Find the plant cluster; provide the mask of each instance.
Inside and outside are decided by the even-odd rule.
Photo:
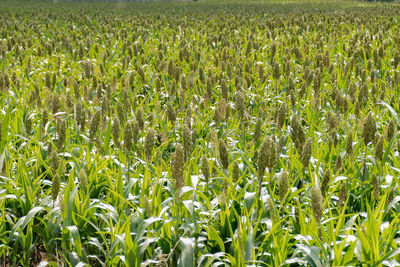
[[[291,265],[332,266],[355,265],[395,265],[400,263],[399,175],[400,169],[399,106],[400,21],[399,6],[337,2],[333,8],[315,3],[295,4],[262,4],[258,2],[200,3],[79,3],[72,7],[62,3],[0,2],[0,264],[5,265],[33,265],[46,262],[51,265],[136,266],[175,266],[246,265],[269,266]]]

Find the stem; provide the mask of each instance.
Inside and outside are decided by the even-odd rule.
[[[169,254],[168,255],[166,259],[166,262],[168,262],[176,249],[178,247],[179,241],[179,239],[177,243],[176,241],[176,243]],[[188,232],[188,230],[186,230],[182,235],[181,237],[187,234]]]
[[[258,193],[260,202],[262,202],[261,189],[262,188],[263,174],[261,174],[259,178],[259,180]]]
[[[322,234],[320,222],[318,222],[318,231],[320,240],[322,241]]]
[[[131,152],[127,151],[127,159],[126,157],[127,165],[127,171],[126,175],[127,177],[127,181],[129,181],[129,177],[130,165],[130,153]]]
[[[177,190],[177,229],[178,229],[181,223],[180,210],[180,195],[179,197],[180,190]]]
[[[269,192],[272,196],[272,188],[271,184],[273,175],[272,172],[272,170],[269,174],[269,179],[270,177],[268,184],[269,188]]]
[[[366,156],[364,159],[363,168],[362,179],[362,183],[364,183],[365,176],[366,172]]]
[[[364,159],[363,168],[362,179],[362,183],[364,183],[365,176],[366,172],[366,165],[367,149],[367,143],[366,145],[364,141]]]

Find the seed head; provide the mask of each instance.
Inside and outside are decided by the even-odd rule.
[[[4,85],[6,89],[8,89],[10,85],[9,74],[10,73],[6,72],[3,77],[4,81]]]
[[[175,181],[176,189],[179,190],[183,187],[184,183],[184,179],[183,175],[184,169],[184,152],[183,147],[179,144],[177,144],[176,147],[175,152],[172,154],[171,159],[171,165],[172,177],[173,177]]]
[[[313,212],[317,222],[321,222],[320,221],[322,217],[323,207],[323,200],[322,195],[320,190],[314,187],[310,189],[311,199],[311,203]]]
[[[206,97],[205,98],[209,100],[212,98],[212,81],[213,80],[209,79],[207,81],[206,93]]]
[[[396,189],[392,186],[391,186],[388,193],[387,198],[387,205],[391,203],[394,198],[395,190]]]
[[[366,83],[362,83],[362,84],[359,89],[359,93],[358,98],[359,102],[361,103],[368,98],[368,88]]]
[[[336,159],[336,163],[335,168],[336,172],[339,172],[341,170],[342,166],[342,158],[340,154],[338,154]]]
[[[80,100],[78,100],[75,105],[75,119],[78,125],[81,125],[82,119],[82,104]]]
[[[273,223],[275,223],[277,218],[276,217],[276,211],[274,202],[272,198],[273,197],[269,197],[267,202],[270,216],[270,220],[271,219]]]
[[[338,204],[340,208],[341,206],[342,208],[343,203],[345,200],[347,196],[347,184],[345,183],[343,183],[340,189],[339,196]]]
[[[182,129],[183,143],[185,157],[185,161],[187,161],[190,156],[190,155],[192,151],[192,138],[190,130],[187,124],[185,124]]]
[[[376,126],[375,121],[373,117],[372,112],[369,112],[363,124],[363,129],[362,134],[364,141],[365,145],[367,145],[372,141],[374,140],[376,132]]]
[[[375,158],[379,160],[380,161],[382,161],[383,151],[383,145],[384,137],[381,135],[380,135],[376,144],[375,151]]]
[[[224,169],[228,169],[229,161],[228,153],[225,141],[224,142],[221,138],[219,141],[219,154],[221,162],[222,165]]]
[[[261,135],[261,128],[262,122],[260,118],[257,121],[257,122],[254,129],[253,140],[256,144],[257,143]]]
[[[214,122],[218,125],[221,119],[221,115],[218,108],[217,107],[214,111],[214,115],[213,118]]]
[[[277,122],[278,120],[278,127],[280,130],[283,126],[286,118],[287,109],[287,105],[284,101],[280,106],[279,110],[278,111]]]
[[[273,70],[273,77],[275,80],[279,80],[280,76],[280,66],[278,62],[275,62]]]
[[[240,176],[240,169],[238,165],[237,161],[236,159],[233,163],[232,178],[233,182],[236,183]]]
[[[172,77],[173,76],[175,71],[174,70],[174,63],[172,59],[168,62],[168,66],[167,71],[168,71],[168,75]]]
[[[141,77],[142,81],[145,81],[145,73],[142,67],[139,67],[137,70],[140,77]]]
[[[57,148],[60,149],[62,148],[65,142],[66,138],[66,122],[63,120],[59,120],[58,123],[57,127],[58,131],[58,135]]]
[[[154,144],[154,133],[153,129],[150,128],[147,132],[147,134],[145,138],[144,145],[144,150],[146,158],[146,159],[150,160],[150,159],[152,155],[152,151]]]
[[[353,137],[351,133],[348,133],[348,135],[346,139],[346,152],[349,157],[353,154]]]
[[[338,122],[335,115],[331,112],[330,111],[327,115],[327,119],[326,121],[328,126],[328,130],[331,132],[337,127],[338,123]]]
[[[131,124],[130,122],[126,124],[124,132],[124,144],[126,152],[129,153],[132,149],[132,142],[133,138],[132,127],[132,122]]]
[[[143,108],[141,107],[139,107],[136,115],[137,124],[138,124],[140,130],[143,130],[144,128],[144,115]]]
[[[301,160],[302,163],[304,168],[307,168],[309,164],[310,159],[312,155],[312,141],[311,137],[308,137],[302,151]]]
[[[276,43],[277,42],[273,42],[271,45],[271,59],[273,59],[275,55],[277,46]]]
[[[50,73],[48,72],[46,72],[45,79],[46,87],[50,89],[51,88],[51,84]]]
[[[207,183],[208,183],[210,175],[210,170],[208,161],[206,156],[204,155],[203,155],[201,163],[202,172],[205,178],[206,182]]]
[[[58,156],[56,151],[54,150],[52,150],[50,154],[50,165],[53,173],[56,173],[59,166]],[[48,145],[51,146],[51,144]]]
[[[374,197],[377,201],[379,197],[379,185],[376,175],[373,175],[372,181],[373,189],[373,190]]]
[[[55,93],[53,93],[50,99],[51,99],[50,101],[52,112],[53,114],[57,113],[57,112],[59,109],[59,96]]]
[[[314,76],[314,86],[313,90],[314,88],[315,95],[319,95],[319,91],[321,83],[322,78],[321,73],[322,72],[316,71],[316,74]]]
[[[237,91],[236,96],[236,109],[241,119],[243,118],[245,107],[245,100],[244,96],[241,91]]]
[[[276,149],[275,144],[271,138],[267,136],[263,141],[261,145],[257,156],[258,158],[257,164],[258,168],[258,174],[260,183],[260,185],[263,178],[264,172],[266,167],[267,168],[268,167],[270,172],[272,172],[275,166],[276,154]]]
[[[190,130],[191,127],[191,121],[192,115],[192,111],[190,106],[188,106],[186,110],[186,123],[188,126]]]
[[[96,112],[94,114],[90,123],[89,130],[89,137],[91,141],[92,142],[93,142],[99,126],[100,125],[101,115],[100,110],[96,110]]]
[[[387,140],[390,142],[392,139],[394,135],[395,129],[395,125],[393,120],[392,118],[389,122],[389,123],[386,133]]]
[[[168,101],[167,108],[167,115],[168,119],[172,122],[170,123],[174,123],[176,119],[176,113],[171,103],[169,102]]]
[[[305,136],[305,132],[303,127],[297,115],[293,115],[291,121],[290,125],[292,129],[291,130],[291,137],[294,143],[296,148],[299,152],[299,153],[302,151],[303,145],[306,140]]]
[[[57,198],[60,188],[60,176],[57,174],[55,174],[53,178],[52,186],[51,197],[52,195],[52,199],[54,202]]]
[[[218,110],[220,114],[222,120],[223,119],[226,117],[226,108],[227,104],[225,99],[223,97],[218,104]]]
[[[43,127],[45,127],[48,121],[48,111],[47,109],[43,109],[42,114],[42,123]]]
[[[226,205],[227,201],[227,192],[228,184],[226,176],[225,178],[224,176],[222,184],[222,188],[221,201],[223,205]]]
[[[113,121],[112,128],[112,134],[114,139],[115,145],[118,149],[120,146],[119,138],[120,134],[120,121],[118,117],[115,117]]]
[[[327,188],[331,178],[331,173],[329,169],[327,169],[324,174],[322,179],[321,186],[321,193],[324,194],[325,194],[325,192]]]
[[[133,124],[132,127],[132,140],[134,144],[136,144],[138,140],[139,132],[139,126],[137,122]]]
[[[82,187],[82,189],[86,192],[88,188],[88,180],[86,172],[84,169],[85,168],[81,168],[80,172],[79,173],[79,177],[80,183]]]
[[[221,82],[221,91],[222,97],[226,100],[228,100],[228,88],[225,80],[223,79]]]
[[[280,177],[279,180],[279,194],[281,202],[283,203],[284,200],[287,192],[288,192],[289,188],[288,172],[283,172]]]
[[[151,217],[152,216],[152,212],[150,202],[147,195],[145,195],[143,201],[145,213],[147,217]]]
[[[180,107],[181,110],[184,110],[185,102],[185,90],[183,89],[181,89],[179,93],[179,97]]]
[[[29,136],[32,130],[32,121],[29,114],[27,114],[25,120],[25,126],[26,132]]]

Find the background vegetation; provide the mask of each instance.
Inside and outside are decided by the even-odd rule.
[[[400,61],[399,6],[395,4],[378,5],[361,2],[278,2],[118,3],[100,3],[6,2],[0,2],[0,130],[0,261],[1,265],[132,266],[208,266],[212,265],[257,266],[304,265],[316,266],[363,265],[371,266],[399,265],[399,170],[399,65]]]

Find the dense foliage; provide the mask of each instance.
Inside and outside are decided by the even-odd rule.
[[[208,266],[213,265],[254,266],[305,265],[315,266],[364,265],[371,266],[400,264],[399,176],[400,168],[399,110],[400,8],[397,4],[382,5],[353,2],[287,4],[254,2],[216,3],[200,1],[196,3],[98,3],[0,2],[0,130],[0,265],[42,265],[145,266]]]

